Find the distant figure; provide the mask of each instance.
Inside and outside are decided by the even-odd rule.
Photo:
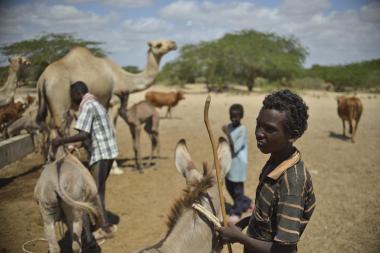
[[[168,107],[165,118],[166,117],[171,117],[171,108],[177,105],[179,101],[185,99],[183,92],[179,91],[175,92],[166,92],[150,91],[145,94],[145,99],[150,103],[156,107],[162,108],[161,107],[166,106]]]
[[[341,119],[342,119],[343,129],[343,136],[346,136],[345,131],[345,121],[348,121],[349,125],[349,132],[351,135],[351,140],[354,144],[355,140],[354,140],[358,124],[363,110],[363,106],[359,98],[355,97],[348,97],[340,96],[337,98],[338,108],[338,114]]]
[[[229,211],[230,216],[228,221],[235,223],[239,221],[241,214],[251,208],[252,200],[244,194],[244,183],[247,177],[247,164],[248,160],[247,158],[248,154],[247,131],[246,126],[240,123],[244,115],[244,110],[242,104],[234,104],[230,107],[229,112],[231,123],[223,126],[222,130],[226,135],[229,141],[232,157],[232,161],[230,169],[225,180],[227,190],[234,201],[233,205]]]

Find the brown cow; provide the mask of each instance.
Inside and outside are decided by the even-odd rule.
[[[164,106],[168,106],[168,108],[165,117],[171,117],[171,108],[177,105],[180,100],[185,99],[183,92],[179,91],[175,92],[164,92],[154,91],[150,91],[145,94],[145,99],[150,103],[156,107],[160,108]]]
[[[338,114],[341,119],[342,119],[343,127],[343,136],[347,136],[345,134],[345,121],[349,121],[349,132],[351,135],[351,141],[354,142],[354,140],[358,124],[363,110],[363,106],[359,98],[355,97],[348,97],[340,96],[337,98],[338,108]]]

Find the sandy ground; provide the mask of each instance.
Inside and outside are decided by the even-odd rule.
[[[364,110],[357,134],[357,142],[353,144],[342,136],[342,127],[336,111],[335,93],[305,91],[300,93],[310,107],[309,128],[303,137],[296,143],[312,176],[317,200],[317,208],[299,243],[299,252],[380,252],[380,202],[377,198],[380,194],[380,152],[380,97],[367,94],[359,94],[364,106]],[[211,145],[203,121],[203,107],[207,94],[187,89],[188,95],[174,110],[172,119],[162,119],[160,123],[161,155],[159,170],[147,169],[143,175],[131,170],[133,154],[130,135],[126,125],[121,120],[117,126],[117,134],[120,151],[119,161],[127,173],[120,176],[110,176],[107,187],[107,208],[111,214],[112,221],[118,224],[117,236],[101,245],[103,252],[129,252],[157,242],[166,231],[166,216],[175,198],[180,195],[186,183],[174,167],[174,147],[179,139],[185,138],[194,159],[199,167],[204,159],[212,163]],[[38,155],[32,154],[0,170],[0,252],[22,252],[21,245],[28,240],[43,237],[43,227],[37,206],[33,199],[33,188],[40,173],[42,160]],[[258,175],[268,156],[261,154],[256,147],[254,135],[255,120],[264,97],[265,93],[235,94],[212,94],[210,113],[210,119],[216,135],[222,135],[221,126],[229,121],[228,108],[232,103],[241,102],[245,108],[245,117],[242,122],[249,128],[249,170],[245,193],[253,198],[258,181]],[[28,247],[35,252],[47,252],[46,243],[40,242]],[[148,155],[150,151],[150,144],[147,136],[142,133],[143,155]],[[130,104],[140,101],[145,93],[131,95]],[[234,252],[242,252],[240,245],[233,245]],[[168,88],[154,86],[155,90],[167,90]],[[160,115],[165,115],[165,109],[160,109]],[[225,193],[229,202],[231,198]]]

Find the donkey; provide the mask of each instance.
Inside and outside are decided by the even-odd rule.
[[[154,153],[158,159],[160,150],[159,135],[159,114],[155,107],[146,101],[140,101],[126,110],[129,96],[129,93],[124,93],[119,96],[121,101],[121,105],[119,110],[119,114],[124,120],[129,127],[131,134],[133,142],[133,148],[135,155],[135,159],[136,169],[138,169],[140,173],[143,173],[143,167],[141,164],[141,155],[140,138],[141,128],[144,124],[144,129],[148,135],[150,139],[151,143],[151,152],[148,164],[149,166],[151,164]],[[157,160],[155,167],[159,167],[158,160]]]
[[[196,212],[192,207],[192,203],[198,203],[218,217],[220,213],[220,204],[215,172],[207,167],[205,162],[203,166],[203,174],[197,170],[188,150],[184,139],[178,142],[175,152],[175,162],[177,170],[185,177],[187,186],[182,196],[176,201],[171,209],[168,219],[167,225],[168,229],[166,234],[163,239],[154,245],[134,252],[137,253],[188,253],[193,252],[202,253],[219,252],[213,223],[209,222],[204,216]],[[229,146],[227,142],[224,138],[219,138],[218,157],[221,164],[221,173],[224,178],[230,167],[231,161],[231,154]]]
[[[100,209],[100,200],[95,182],[90,173],[75,156],[64,150],[64,147],[59,147],[55,155],[55,161],[44,165],[43,170],[38,180],[34,190],[34,197],[38,204],[42,217],[44,225],[44,230],[49,246],[49,253],[59,253],[60,251],[55,232],[55,223],[59,221],[65,222],[69,230],[72,243],[72,249],[74,253],[81,252],[81,238],[84,212],[91,214],[95,219],[98,225],[103,224],[104,218],[101,214]]]

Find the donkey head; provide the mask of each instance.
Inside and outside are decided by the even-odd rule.
[[[186,141],[182,138],[177,144],[175,152],[175,162],[177,170],[185,177],[187,185],[192,185],[202,180],[205,174],[207,174],[207,166],[204,166],[204,171],[203,175],[197,170],[186,145]],[[218,151],[217,150],[218,155],[218,159],[220,163],[221,167],[221,174],[223,178],[227,174],[230,167],[231,159],[232,161],[230,148],[226,140],[223,137],[219,138]]]

